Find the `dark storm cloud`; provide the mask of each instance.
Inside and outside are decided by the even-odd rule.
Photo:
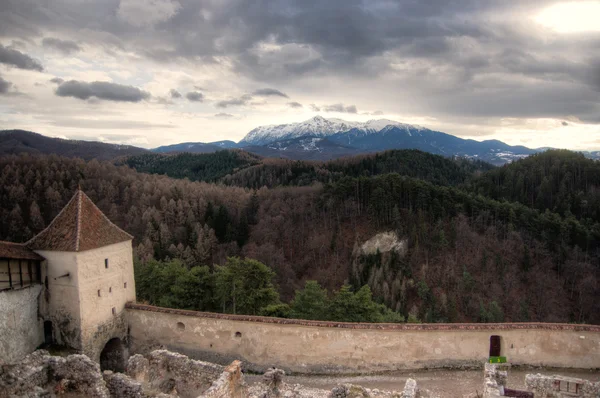
[[[243,96],[236,98],[232,98],[227,100],[223,100],[216,103],[215,106],[219,108],[226,108],[232,106],[242,106],[247,104],[252,98],[252,96],[248,95],[243,95]]]
[[[21,69],[43,71],[43,67],[40,62],[34,59],[28,55],[14,49],[5,47],[0,44],[0,63],[11,65]]]
[[[339,104],[327,105],[323,106],[322,109],[326,112],[327,112],[350,113],[355,114],[357,113],[357,107],[354,105],[345,106],[344,104],[338,103]]]
[[[562,124],[564,126],[568,126],[569,124],[567,122],[563,121]]]
[[[107,82],[102,82],[96,81],[91,83],[73,80],[69,80],[59,85],[56,91],[56,95],[63,97],[72,97],[84,100],[89,99],[93,97],[98,99],[111,101],[130,102],[139,102],[150,98],[150,94],[136,87]]]
[[[598,33],[558,35],[538,27],[531,19],[542,8],[553,4],[556,0],[455,0],[390,1],[386,0],[309,0],[298,2],[287,0],[262,0],[250,2],[241,0],[202,2],[191,0],[177,0],[177,12],[169,18],[158,18],[155,25],[132,24],[118,18],[120,1],[84,2],[72,0],[41,2],[34,0],[3,0],[0,16],[0,38],[19,38],[25,42],[37,40],[41,32],[50,32],[57,37],[76,37],[87,45],[100,47],[107,51],[122,51],[161,62],[183,60],[197,64],[232,65],[242,80],[248,78],[260,87],[297,84],[295,91],[305,88],[300,79],[347,78],[347,86],[366,81],[376,83],[381,79],[388,79],[380,87],[410,99],[398,104],[405,110],[438,117],[453,116],[485,117],[489,115],[539,117],[553,116],[559,118],[572,114],[584,121],[597,120],[600,113],[597,94],[600,90],[600,65],[591,58],[600,50]],[[250,103],[248,98],[240,97],[218,102],[216,107],[242,106]],[[571,102],[561,111],[554,101],[564,104],[560,96],[565,89]],[[154,15],[153,2],[140,3],[145,15]],[[364,93],[366,100],[381,98],[382,92]],[[517,92],[525,94],[526,103],[517,98]],[[538,87],[528,92],[532,80]]]
[[[171,98],[176,99],[182,98],[182,96],[180,92],[175,89],[171,89],[169,93],[169,94]]]
[[[298,102],[294,102],[296,101],[292,102],[289,102],[288,105],[289,106],[292,108],[301,108],[304,106]]]
[[[65,80],[59,77],[55,77],[51,79],[50,80],[51,83],[59,84],[59,85],[63,83],[64,81]]]
[[[4,79],[0,76],[0,94],[7,94],[9,91],[12,85],[13,84],[9,82]]]
[[[267,97],[270,96],[277,96],[287,98],[289,98],[288,95],[278,90],[270,88],[262,88],[264,89],[260,89],[253,92],[252,95],[259,96]]]
[[[63,40],[56,38],[51,37],[47,37],[42,40],[43,47],[53,48],[61,52],[66,55],[69,55],[81,51],[80,46],[76,42],[69,40]]]
[[[188,92],[187,94],[186,92],[186,97],[189,101],[196,102],[202,102],[204,98],[204,96],[202,93],[198,92]]]

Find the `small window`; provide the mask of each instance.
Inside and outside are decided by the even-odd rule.
[[[97,291],[98,297],[101,297],[101,290],[99,290]]]
[[[124,287],[126,290],[127,286],[127,282],[124,282]]]
[[[112,293],[112,287],[109,287],[109,293]]]
[[[180,330],[185,330],[185,324],[181,322],[177,322],[177,329]]]
[[[238,331],[235,333],[235,337],[237,338],[241,338],[242,337],[242,333]]]
[[[112,307],[112,314],[115,315],[116,315],[116,308],[114,307]]]
[[[109,266],[109,262],[108,259],[105,259],[105,267],[107,270]]]

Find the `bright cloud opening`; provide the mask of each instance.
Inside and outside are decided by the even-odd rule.
[[[571,33],[595,31],[600,31],[600,1],[585,1],[581,2],[568,2],[556,4],[545,9],[535,18],[536,22],[542,25],[562,33]]]

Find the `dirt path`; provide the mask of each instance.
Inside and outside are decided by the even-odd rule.
[[[473,396],[478,391],[481,395],[483,382],[483,370],[428,370],[426,371],[396,372],[383,375],[346,377],[342,376],[286,376],[284,380],[289,384],[301,384],[308,387],[330,390],[338,384],[347,383],[357,384],[370,389],[391,390],[402,391],[407,378],[412,378],[416,379],[420,388],[424,388],[441,397],[458,398]],[[524,380],[527,373],[538,373],[550,375],[558,374],[570,377],[576,377],[593,381],[600,381],[600,372],[582,371],[568,371],[557,369],[511,369],[508,375],[508,387],[514,389],[525,389]],[[261,380],[260,376],[249,375],[246,379],[251,383]]]

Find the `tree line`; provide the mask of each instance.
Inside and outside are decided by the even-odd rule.
[[[368,284],[354,292],[350,285],[345,284],[337,291],[331,295],[315,281],[307,281],[303,289],[297,290],[291,303],[283,303],[273,281],[275,273],[263,263],[252,259],[241,259],[237,257],[229,257],[223,266],[194,266],[189,268],[179,260],[136,262],[135,269],[136,292],[139,300],[152,304],[166,307],[200,311],[213,311],[225,313],[269,316],[313,320],[322,320],[346,322],[401,322],[405,320],[401,315],[374,301]]]
[[[141,265],[156,262],[158,268],[176,259],[188,270],[205,267],[211,275],[230,258],[254,259],[275,273],[272,282],[282,304],[291,305],[308,281],[315,281],[326,290],[329,301],[346,283],[355,295],[367,284],[374,302],[409,320],[461,322],[490,320],[600,323],[600,304],[595,299],[600,292],[598,269],[600,229],[596,220],[571,213],[535,208],[519,201],[513,202],[484,195],[473,189],[478,179],[487,173],[475,169],[469,178],[446,183],[426,181],[425,166],[419,177],[389,173],[375,175],[339,176],[314,185],[251,188],[193,181],[137,172],[129,167],[103,162],[48,156],[21,155],[0,157],[0,239],[24,242],[43,229],[69,200],[79,185],[111,220],[134,236],[135,255]],[[400,256],[386,253],[371,257],[360,255],[357,246],[381,231],[393,231],[407,243],[407,252]],[[220,311],[233,312],[232,301],[227,303],[211,309]],[[272,308],[273,313],[285,314],[286,306]],[[590,193],[596,188],[588,181]]]

